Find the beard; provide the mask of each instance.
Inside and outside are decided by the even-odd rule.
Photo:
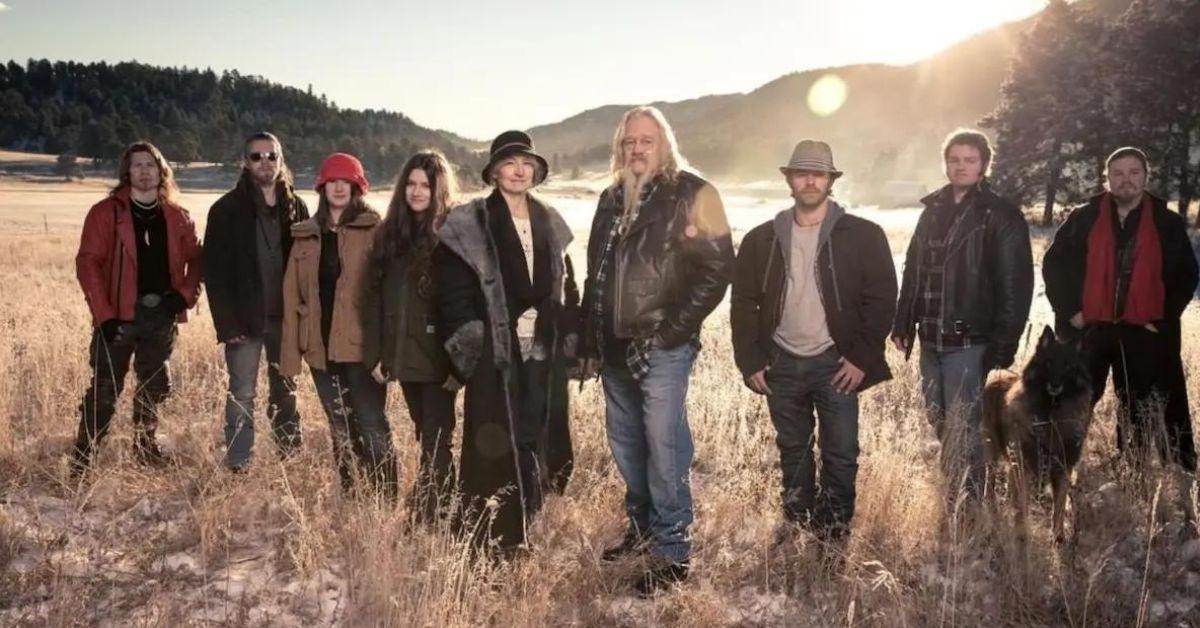
[[[800,192],[794,193],[793,197],[797,207],[802,211],[813,211],[820,207],[830,196],[831,190],[820,190],[813,188],[807,188]],[[820,193],[816,200],[811,202],[805,199],[805,193],[810,191]]]
[[[630,216],[633,210],[637,207],[640,197],[645,186],[653,177],[654,173],[647,172],[640,175],[635,175],[627,165],[623,171],[621,179],[624,196],[624,211],[626,216]]]
[[[278,180],[278,171],[274,173],[262,173],[253,169],[249,169],[248,172],[251,178],[256,185],[263,186],[269,185],[277,180]]]

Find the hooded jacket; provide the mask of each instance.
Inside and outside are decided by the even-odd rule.
[[[818,235],[818,250],[815,272],[828,327],[839,354],[865,373],[859,392],[892,377],[884,355],[885,342],[893,317],[897,292],[896,272],[885,232],[875,223],[846,213],[840,205],[831,201]],[[791,249],[793,210],[788,209],[750,231],[742,240],[738,252],[731,298],[731,322],[735,361],[740,371],[747,377],[770,365],[773,354],[773,338],[782,317]]]

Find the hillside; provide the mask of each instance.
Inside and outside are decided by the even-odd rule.
[[[158,144],[172,161],[227,162],[238,155],[241,140],[252,131],[268,128],[283,138],[293,167],[312,168],[331,151],[342,150],[360,155],[369,170],[392,173],[415,148],[437,147],[458,163],[473,166],[475,143],[447,132],[425,128],[401,113],[372,110],[360,111],[340,108],[324,96],[233,71],[217,74],[210,70],[156,67],[138,63],[81,63],[30,59],[24,66],[13,61],[0,65],[0,148],[55,154],[67,152],[111,161],[128,142],[144,137]]]
[[[925,60],[906,66],[871,64],[812,70],[785,75],[748,93],[711,96],[679,102],[653,103],[664,111],[676,129],[684,153],[700,170],[717,179],[749,181],[770,178],[799,138],[818,137],[832,143],[839,166],[849,174],[842,189],[861,196],[871,191],[865,180],[874,184],[893,179],[916,180],[936,184],[941,178],[937,152],[945,135],[956,126],[976,126],[981,118],[995,107],[1010,59],[1032,17],[977,34]],[[612,132],[627,105],[609,105],[578,114],[560,122],[529,129],[540,149],[550,154],[561,153],[569,164],[579,160],[594,168],[604,164]],[[814,82],[829,73],[840,77],[847,85],[847,101],[836,113],[824,118],[813,114],[806,105],[806,95]],[[1130,4],[1129,0],[1082,0],[1089,8],[1115,17]]]

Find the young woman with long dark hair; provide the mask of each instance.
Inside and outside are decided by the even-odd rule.
[[[414,154],[404,165],[397,180],[386,217],[377,231],[363,298],[363,363],[380,386],[391,380],[399,382],[421,448],[419,473],[413,488],[410,506],[415,519],[428,523],[436,521],[446,505],[454,483],[453,460],[451,449],[456,391],[462,386],[450,373],[446,354],[436,330],[432,255],[438,244],[437,234],[455,194],[454,176],[444,155],[430,149]]]

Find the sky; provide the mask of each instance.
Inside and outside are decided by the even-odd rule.
[[[748,91],[790,72],[868,62],[910,64],[984,29],[1033,14],[1046,0],[606,0],[426,0],[231,1],[227,0],[3,0],[0,4],[0,61],[40,58],[81,61],[138,61],[155,65],[237,71],[324,94],[341,107],[385,109],[403,112],[421,125],[486,140],[504,130],[552,123],[605,104],[638,104]]]

